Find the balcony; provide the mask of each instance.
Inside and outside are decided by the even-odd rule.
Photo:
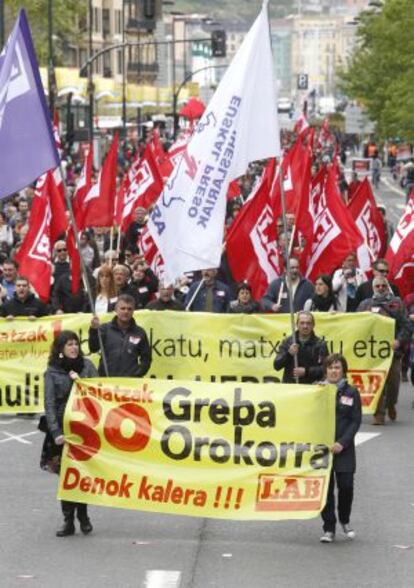
[[[128,73],[132,74],[145,75],[152,75],[157,76],[159,69],[159,65],[155,62],[151,63],[133,62],[128,62],[127,69]]]
[[[148,19],[142,20],[135,18],[129,18],[126,23],[126,32],[153,32],[156,27],[156,23],[155,19]]]

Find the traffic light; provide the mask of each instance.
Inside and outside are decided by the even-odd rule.
[[[211,34],[211,39],[212,57],[226,57],[226,30],[214,30]]]

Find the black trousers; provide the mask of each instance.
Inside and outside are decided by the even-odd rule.
[[[336,472],[332,471],[329,483],[327,501],[325,506],[321,513],[323,521],[323,530],[326,532],[335,532],[336,524],[337,521],[335,511],[335,477],[338,490],[338,517],[341,524],[349,524],[353,498],[353,494],[354,472]]]
[[[88,518],[87,505],[83,503],[79,503],[61,500],[61,504],[62,512],[65,520],[73,521],[75,516],[76,511],[78,520],[82,521]]]

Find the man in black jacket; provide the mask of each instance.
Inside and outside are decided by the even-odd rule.
[[[328,351],[325,341],[315,335],[314,329],[315,324],[313,314],[305,310],[298,313],[297,320],[296,343],[293,343],[292,336],[286,337],[280,344],[277,355],[274,361],[274,367],[277,372],[284,367],[283,380],[284,383],[295,383],[295,382],[308,384],[322,379],[323,374],[323,370],[322,366],[324,358],[328,355]],[[297,361],[298,367],[295,367],[295,356],[297,356]]]
[[[1,306],[0,311],[1,316],[11,320],[15,317],[19,317],[24,316],[33,319],[37,317],[46,316],[48,313],[48,306],[44,303],[31,292],[30,291],[30,283],[28,279],[21,276],[17,276],[15,284],[16,290],[13,296],[13,298],[7,301]]]
[[[118,298],[115,307],[115,316],[111,322],[101,325],[98,316],[93,317],[89,331],[89,349],[92,353],[100,351],[99,343],[98,328],[100,332],[108,369],[108,376],[133,377],[143,377],[149,370],[151,363],[151,351],[146,332],[137,325],[133,317],[134,307],[134,297],[122,293]],[[100,376],[105,376],[105,369],[101,358],[98,371]]]

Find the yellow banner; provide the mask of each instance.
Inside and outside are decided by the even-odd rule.
[[[75,382],[65,415],[64,431],[67,442],[62,463],[58,497],[64,500],[107,506],[183,515],[229,519],[273,520],[310,518],[318,515],[325,503],[332,458],[330,448],[334,443],[336,389],[332,386],[225,384],[217,384],[182,381],[116,379],[83,379]]]
[[[147,376],[159,379],[192,380],[215,382],[278,383],[283,375],[273,369],[273,362],[280,342],[289,332],[289,317],[285,315],[226,315],[198,313],[140,311],[134,314],[136,321],[146,329],[152,349],[153,363]],[[55,335],[64,329],[74,330],[79,334],[84,354],[88,356],[88,332],[91,316],[86,314],[46,316],[33,322],[24,318],[11,321],[0,319],[0,413],[43,411],[43,377],[51,344]],[[394,326],[392,320],[372,313],[343,314],[315,313],[316,333],[326,339],[330,352],[342,352],[349,363],[349,382],[360,390],[364,413],[373,414],[391,361]],[[102,321],[111,319],[109,315]],[[96,362],[98,357],[91,357]]]

